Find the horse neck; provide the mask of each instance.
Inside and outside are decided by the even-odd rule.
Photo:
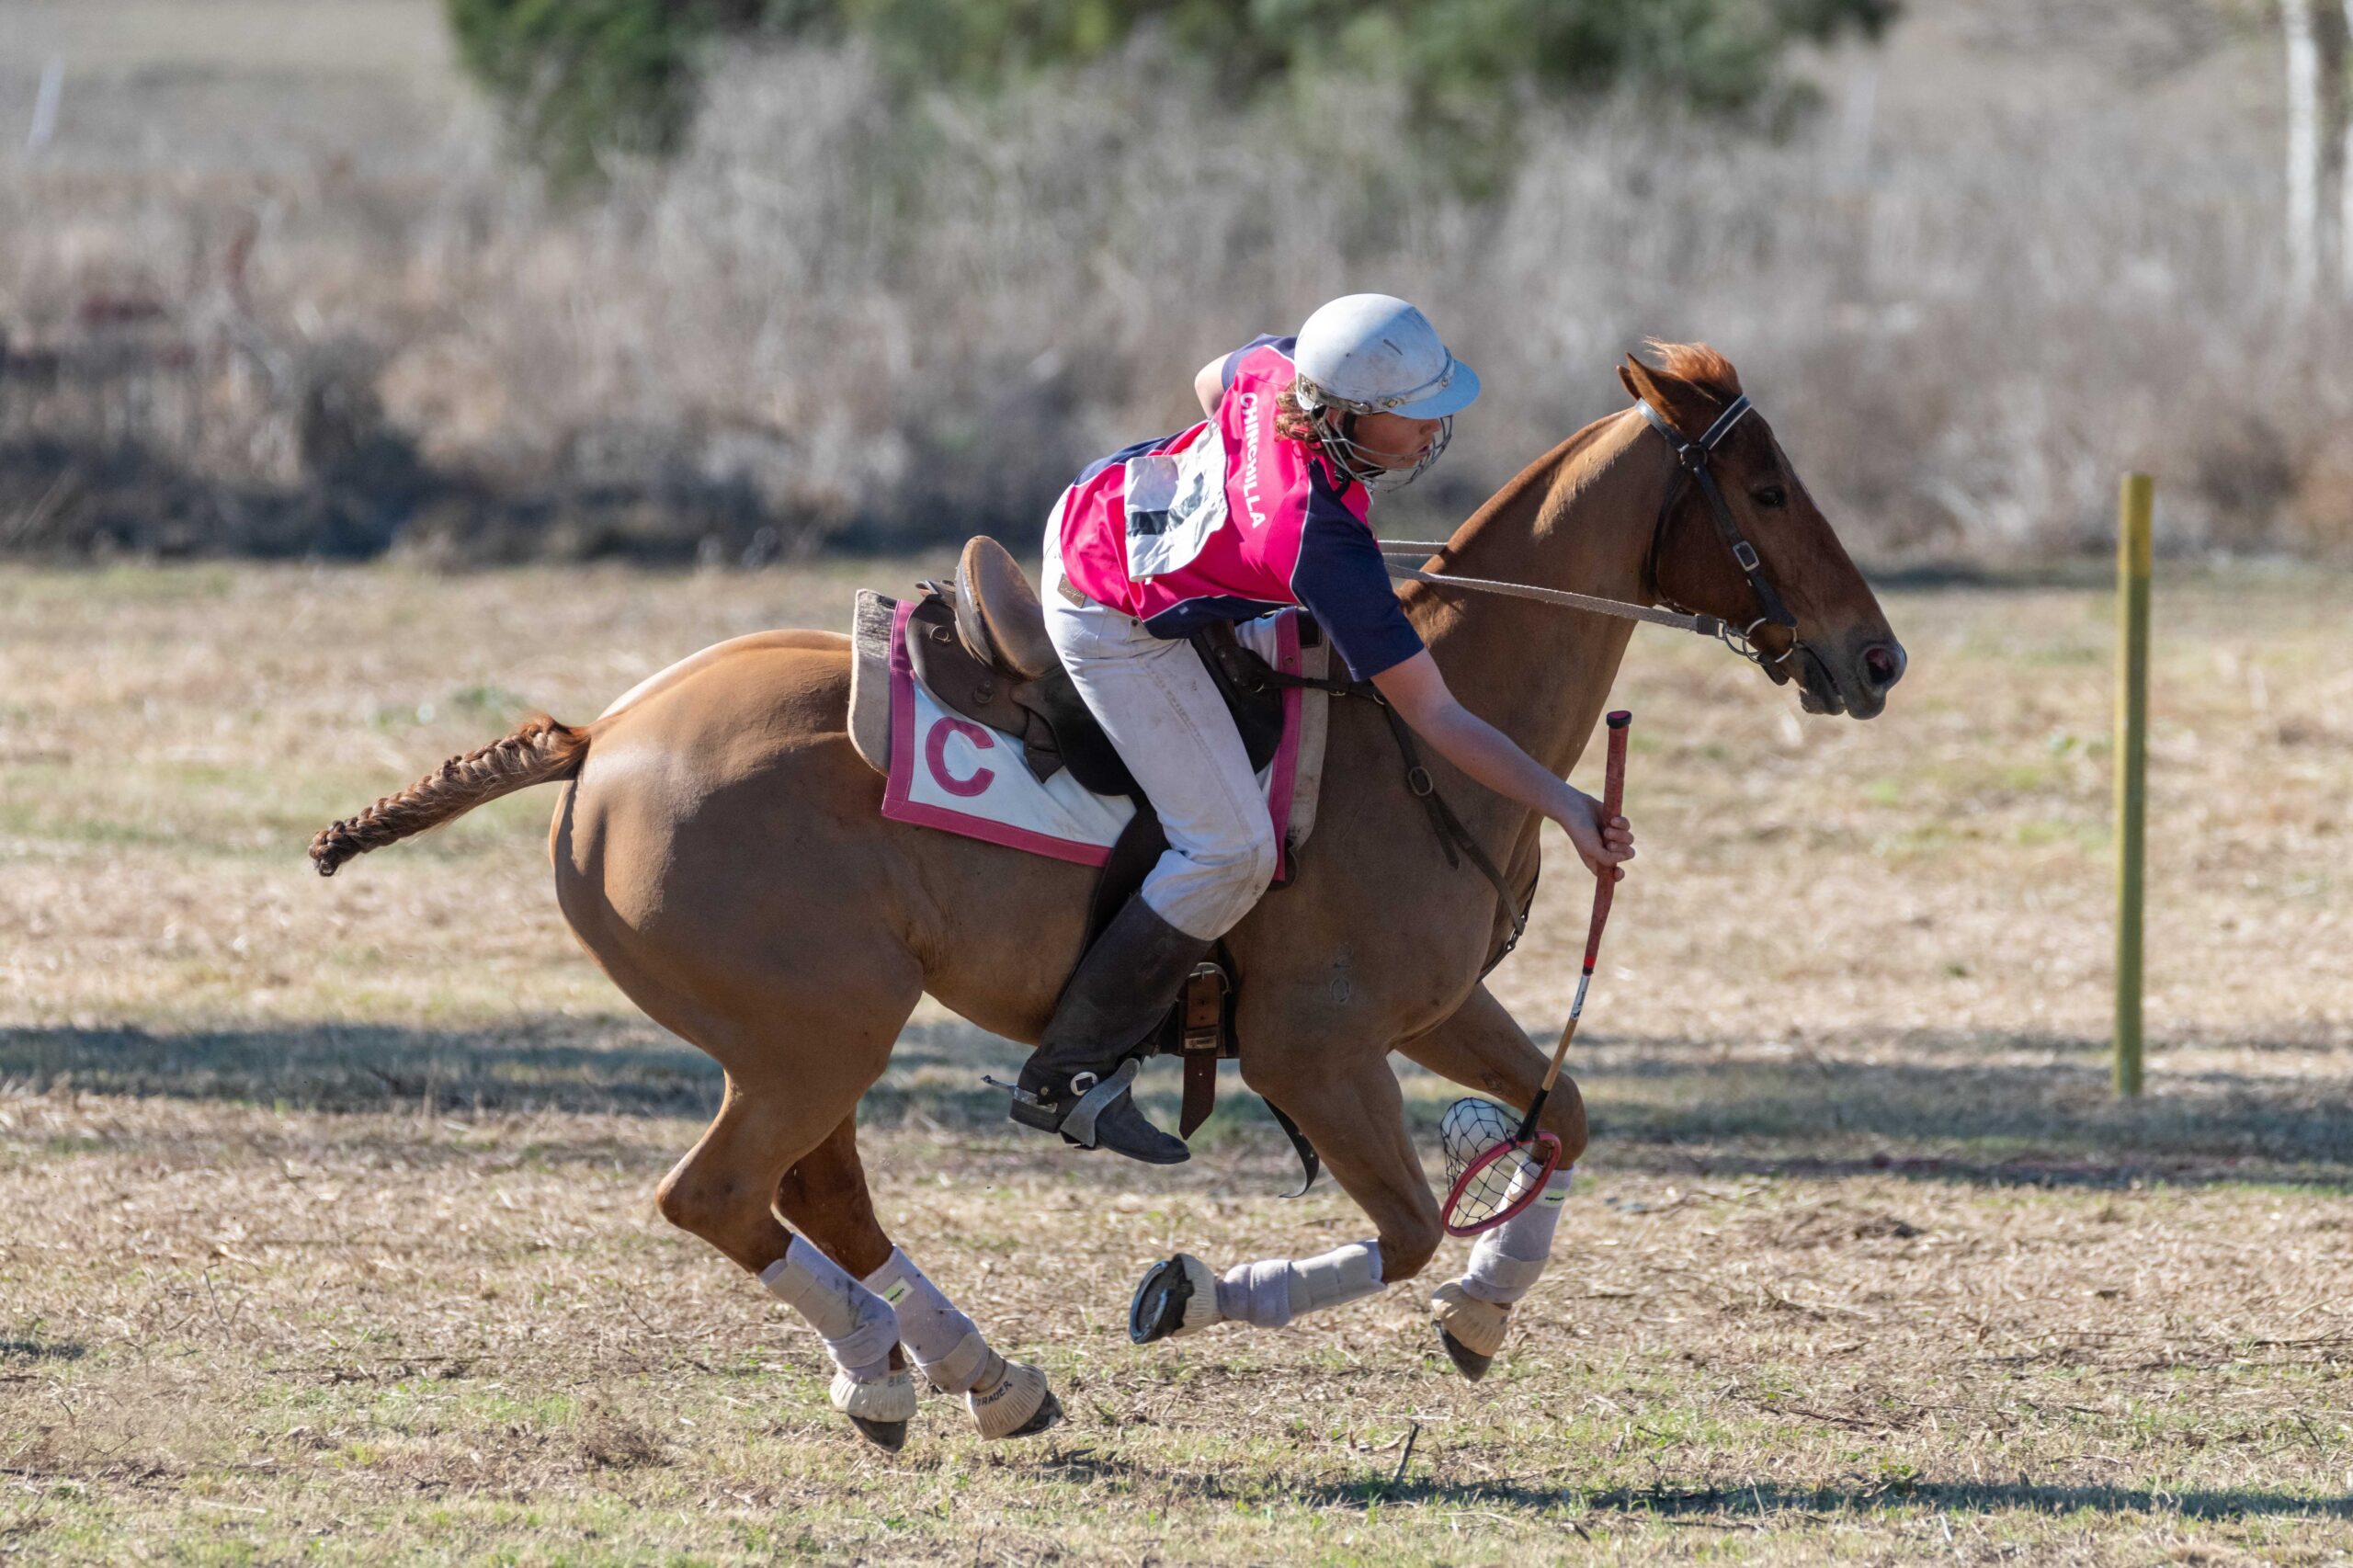
[[[1635,454],[1641,422],[1630,412],[1586,427],[1496,495],[1453,535],[1444,573],[1552,587],[1630,602],[1643,602],[1645,556],[1666,477]],[[1404,595],[1408,610],[1458,698],[1557,774],[1564,777],[1577,760],[1605,706],[1634,623],[1518,598],[1415,584]]]

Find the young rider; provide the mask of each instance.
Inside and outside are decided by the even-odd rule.
[[[1390,296],[1360,293],[1327,302],[1291,337],[1262,337],[1202,367],[1194,383],[1206,420],[1178,434],[1131,447],[1090,466],[1064,494],[1048,523],[1042,590],[1048,632],[1079,691],[1158,813],[1169,847],[1079,964],[1013,1095],[1012,1119],[1154,1164],[1183,1162],[1187,1145],[1153,1125],[1134,1105],[1121,1063],[1170,1008],[1192,968],[1265,892],[1278,867],[1279,845],[1237,728],[1188,634],[1210,621],[1247,619],[1295,604],[1312,613],[1357,680],[1368,680],[1428,744],[1479,783],[1558,823],[1596,873],[1632,857],[1631,830],[1458,702],[1396,600],[1367,517],[1372,493],[1410,483],[1446,449],[1454,415],[1478,396],[1479,382],[1414,306]]]

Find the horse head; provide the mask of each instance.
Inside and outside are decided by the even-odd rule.
[[[1651,343],[1654,364],[1629,357],[1618,370],[1625,388],[1650,409],[1656,437],[1680,467],[1655,523],[1645,569],[1645,587],[1655,601],[1720,619],[1744,638],[1754,659],[1778,685],[1797,679],[1806,711],[1869,719],[1880,713],[1907,659],[1872,593],[1761,415],[1747,404],[1733,364],[1707,345]]]

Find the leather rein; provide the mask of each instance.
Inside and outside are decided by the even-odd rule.
[[[1393,578],[1520,598],[1693,632],[1718,640],[1735,653],[1764,668],[1785,664],[1805,645],[1795,635],[1796,621],[1763,567],[1759,555],[1739,528],[1709,463],[1717,449],[1754,405],[1743,393],[1695,440],[1685,439],[1645,398],[1636,403],[1648,421],[1666,440],[1677,464],[1659,508],[1645,559],[1644,574],[1661,605],[1644,605],[1532,585],[1427,572],[1392,561],[1384,563]],[[1750,585],[1761,613],[1737,630],[1721,618],[1690,611],[1667,597],[1660,586],[1659,554],[1685,486],[1696,483],[1718,532]],[[1381,543],[1383,555],[1445,554],[1453,547],[1448,542],[1398,540]],[[1781,654],[1769,656],[1753,641],[1757,629],[1770,624],[1790,634],[1790,646]]]

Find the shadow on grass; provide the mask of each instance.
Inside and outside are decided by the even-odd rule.
[[[1638,1040],[1608,1046],[1579,1065],[1577,1077],[1587,1098],[1597,1166],[1715,1176],[1887,1173],[1917,1178],[2011,1185],[2110,1187],[2141,1182],[2245,1181],[2353,1186],[2353,1125],[2336,1074],[2153,1070],[2143,1099],[2123,1102],[2111,1094],[2107,1043],[2063,1037],[1921,1032],[1848,1055],[1837,1045],[1799,1060],[1726,1057],[1713,1041]]]
[[[559,1112],[699,1117],[715,1112],[723,1083],[719,1065],[697,1048],[642,1019],[536,1017],[492,1028],[440,1029],[375,1025],[304,1025],[284,1028],[161,1032],[133,1028],[0,1028],[0,1084],[98,1094],[165,1096],[324,1111]],[[1019,1063],[1022,1050],[959,1023],[911,1025],[900,1040],[889,1075],[868,1096],[864,1116],[888,1123],[917,1115],[959,1121],[958,1103],[981,1099],[979,1074]]]
[[[1589,1168],[1711,1177],[1881,1172],[1920,1179],[2035,1186],[2245,1181],[2353,1187],[2353,1120],[2329,1075],[2153,1071],[2148,1097],[2124,1104],[2109,1096],[2103,1046],[2078,1040],[1921,1034],[1845,1056],[1835,1046],[1802,1060],[1724,1056],[1711,1041],[1598,1041],[1574,1064],[1595,1131]],[[131,1028],[0,1028],[0,1083],[335,1111],[561,1112],[702,1118],[717,1108],[722,1074],[700,1051],[640,1018],[530,1017],[500,1027],[442,1030],[371,1025],[157,1032]],[[1025,1049],[953,1019],[914,1023],[859,1111],[864,1124],[1003,1134],[1003,1098],[981,1075],[1010,1076]],[[1284,1159],[1281,1137],[1229,1063],[1219,1113],[1194,1141],[1203,1153]],[[1424,1148],[1435,1148],[1437,1120],[1459,1090],[1430,1074],[1404,1067],[1407,1114]],[[1149,1067],[1141,1098],[1149,1114],[1173,1123],[1178,1094],[1173,1063]]]
[[[1894,1483],[1802,1487],[1768,1482],[1684,1488],[1672,1484],[1591,1489],[1511,1480],[1451,1483],[1435,1478],[1392,1481],[1373,1475],[1352,1482],[1282,1480],[1282,1497],[1310,1507],[1366,1507],[1413,1505],[1515,1506],[1536,1512],[1570,1507],[1582,1517],[1618,1515],[1733,1526],[1813,1516],[1824,1518],[1896,1509],[1987,1514],[2015,1511],[2063,1517],[2086,1512],[2237,1519],[2258,1517],[2353,1518],[2353,1495],[2313,1496],[2239,1489],[2161,1492],[2148,1488],[1917,1481]],[[1038,1468],[1089,1480],[1124,1481],[1179,1492],[1190,1502],[1249,1505],[1266,1500],[1269,1477],[1254,1471],[1170,1471],[1118,1455],[1081,1450],[1052,1454]]]

